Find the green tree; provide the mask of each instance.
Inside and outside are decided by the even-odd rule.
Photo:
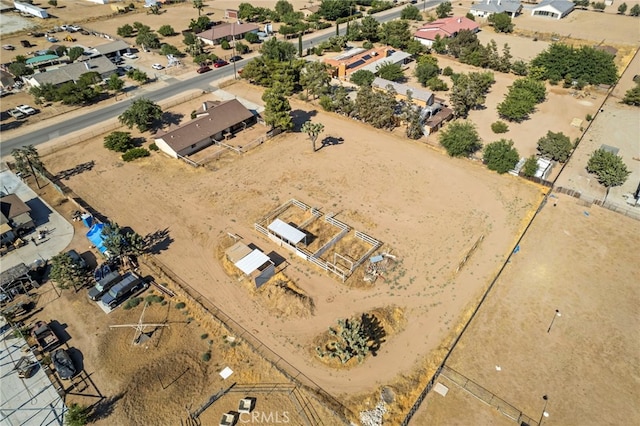
[[[128,71],[126,75],[133,80],[141,83],[145,83],[148,79],[148,77],[146,73],[138,69],[135,69]]]
[[[601,84],[614,84],[617,80],[617,68],[614,62],[614,55],[596,49],[590,46],[582,46],[578,48],[560,43],[553,43],[547,49],[536,56],[530,63],[530,75],[532,75],[534,68],[540,71],[536,79],[547,79],[553,81],[560,81],[569,76],[576,80],[585,82],[592,85]]]
[[[469,156],[483,147],[479,136],[473,124],[467,121],[455,120],[448,125],[444,130],[440,131],[439,140],[442,145],[450,156],[457,157]]]
[[[624,15],[626,12],[628,8],[628,7],[626,3],[621,3],[623,4],[620,4],[617,10],[619,14]]]
[[[162,110],[160,106],[148,99],[144,98],[140,98],[132,102],[130,107],[121,114],[118,118],[121,123],[129,128],[136,126],[140,132],[144,132],[150,129],[155,121],[161,119],[162,115]]]
[[[203,0],[193,0],[193,8],[196,8],[198,11],[198,15],[200,18],[202,10],[204,9],[204,4]]]
[[[238,42],[235,42],[235,50],[240,54],[245,54],[249,52],[249,46],[245,44],[240,41],[236,41]]]
[[[58,3],[57,0],[49,0],[48,3],[50,5],[54,7],[57,7]]]
[[[293,127],[293,123],[291,115],[291,107],[289,101],[284,95],[285,91],[280,83],[275,83],[272,87],[264,91],[262,99],[265,103],[264,117],[265,123],[273,128],[279,128],[285,131],[290,131]]]
[[[412,39],[407,42],[406,48],[405,46],[405,51],[415,57],[417,57],[427,52],[427,47],[419,41],[414,39]]]
[[[143,32],[137,34],[136,40],[136,44],[143,46],[150,49],[156,49],[160,47],[160,41],[158,35],[152,32]]]
[[[380,23],[374,17],[370,16],[365,16],[361,21],[361,34],[363,39],[371,42],[375,42],[379,40],[379,35]]]
[[[455,57],[458,58],[464,53],[476,51],[480,45],[480,43],[477,37],[476,33],[469,30],[461,30],[455,37],[447,39],[446,44],[448,52]]]
[[[521,60],[515,60],[511,65],[511,70],[515,75],[522,76],[527,76],[528,72],[528,67],[527,63]]]
[[[387,22],[381,25],[379,32],[379,37],[381,42],[398,49],[404,49],[412,38],[408,21],[400,20],[396,20]]]
[[[164,24],[166,25],[162,25],[158,30],[158,33],[163,36],[166,37],[172,36],[176,34],[176,33],[174,29],[171,25]]]
[[[513,140],[500,139],[487,145],[484,149],[483,160],[489,169],[497,172],[501,174],[505,173],[514,168],[519,160],[519,155],[517,151],[513,146]]]
[[[126,233],[121,229],[117,223],[113,222],[109,222],[104,227],[102,231],[103,239],[103,244],[110,256],[115,257],[120,257],[126,255],[140,255],[144,253],[147,247],[145,239],[135,232],[131,231]],[[130,152],[138,150],[140,148],[133,148],[128,151],[123,156]]]
[[[301,129],[302,132],[307,134],[312,144],[312,148],[314,153],[316,150],[316,141],[320,134],[324,129],[324,125],[321,123],[314,123],[310,121],[306,121],[303,125]]]
[[[346,17],[350,15],[351,2],[343,0],[322,0],[318,14],[324,18],[329,21],[334,21],[342,17]]]
[[[541,156],[553,160],[563,163],[567,161],[573,148],[573,145],[569,137],[560,132],[556,133],[548,131],[546,135],[538,140],[537,148]]]
[[[252,44],[258,43],[259,41],[259,37],[256,33],[252,32],[247,32],[246,34],[245,32],[244,38],[246,41]]]
[[[87,276],[85,271],[83,271],[79,264],[75,262],[69,254],[65,252],[54,256],[51,259],[51,269],[49,277],[54,281],[55,281],[60,289],[67,289],[72,286],[76,292],[85,284]]]
[[[622,100],[623,103],[630,105],[636,106],[640,106],[640,84],[636,84],[635,88],[630,89],[626,92],[624,97]]]
[[[582,7],[580,8],[585,9],[589,6],[590,3],[590,0],[573,0],[574,4],[578,7]]]
[[[262,44],[260,51],[263,56],[267,59],[283,62],[292,60],[296,54],[296,48],[293,44],[286,42],[278,40],[274,37],[267,41]]]
[[[89,407],[81,406],[73,402],[69,407],[64,418],[66,426],[83,426],[87,424],[89,420]]]
[[[546,97],[546,87],[544,83],[530,78],[517,79],[510,88],[513,89],[521,89],[529,91],[534,97],[537,103],[543,102]]]
[[[635,17],[640,16],[640,6],[639,4],[635,4],[630,10],[629,15]]]
[[[605,3],[603,2],[593,2],[592,1],[591,6],[595,11],[598,11],[603,12],[606,7]]]
[[[621,157],[603,149],[599,149],[593,152],[587,164],[586,170],[590,173],[596,175],[598,182],[606,188],[606,194],[603,202],[605,202],[611,187],[619,186],[625,183],[631,172],[628,170],[626,165]]]
[[[108,90],[116,92],[116,93],[121,91],[124,87],[125,82],[121,79],[120,79],[118,75],[114,73],[107,80],[107,88]]]
[[[331,77],[329,73],[329,67],[326,63],[315,61],[309,61],[311,62],[306,62],[300,74],[300,84],[307,92],[307,96],[313,95],[314,99],[327,92],[331,81]]]
[[[479,107],[484,104],[488,90],[495,81],[493,73],[489,72],[478,73],[474,72],[467,74],[461,74],[456,77],[450,95],[450,101],[455,114],[459,117],[466,117],[469,111]]]
[[[524,164],[522,169],[522,173],[527,177],[533,177],[537,173],[538,167],[538,161],[536,156],[532,155],[532,156],[528,157]]]
[[[427,82],[433,78],[437,77],[439,73],[439,68],[437,64],[432,61],[419,61],[415,68],[414,74],[423,87],[427,85]]]
[[[439,4],[436,9],[436,14],[438,18],[445,18],[449,16],[449,15],[452,11],[452,7],[451,2],[447,1]]]
[[[241,3],[238,7],[238,16],[240,19],[247,20],[251,20],[251,19],[255,14],[256,10],[254,6],[249,3]]]
[[[397,126],[398,122],[395,112],[398,103],[396,99],[396,91],[389,87],[386,91],[375,91],[369,86],[366,85],[359,88],[356,100],[354,106],[353,114],[360,119],[376,128],[392,130]]]
[[[104,147],[110,150],[123,153],[135,147],[135,144],[129,132],[115,131],[107,135],[104,139]]]
[[[530,91],[520,88],[518,89],[511,89],[504,100],[497,107],[500,116],[508,120],[509,121],[520,122],[528,118],[528,116],[535,110],[536,98]]]
[[[83,55],[84,51],[83,47],[77,46],[73,46],[75,47],[70,48],[67,55],[68,55],[70,61],[73,62],[81,56]]]
[[[10,64],[9,63],[8,69],[10,73],[16,77],[19,77],[29,75],[34,73],[33,69],[27,66],[25,63],[21,62],[14,62]]]
[[[406,124],[405,134],[410,139],[416,140],[424,135],[420,109],[413,102],[411,91],[408,91],[406,100],[403,104],[402,109],[402,117]]]
[[[286,0],[278,0],[276,3],[274,8],[276,13],[281,17],[283,17],[286,15],[294,13],[294,9],[292,4]]]
[[[178,56],[176,57],[184,56],[182,52],[175,46],[167,43],[163,43],[161,46],[160,53],[165,56],[169,55]]]
[[[400,64],[393,63],[389,62],[386,62],[381,65],[377,66],[376,70],[376,74],[381,78],[388,80],[397,82],[405,79],[404,73]]]
[[[433,42],[431,47],[436,53],[441,54],[445,53],[447,50],[447,38],[443,38],[439,35],[441,34],[436,34],[434,42]]]
[[[44,166],[39,156],[37,149],[32,145],[28,145],[23,147],[12,149],[11,154],[15,161],[15,166],[18,172],[25,176],[32,174],[39,190],[41,188],[37,178],[37,174],[43,175],[44,171]]]
[[[373,72],[366,70],[359,70],[351,74],[350,79],[351,82],[359,86],[367,85],[371,86],[375,78],[375,74]]]
[[[132,37],[134,32],[134,28],[129,24],[126,24],[121,27],[117,27],[117,35],[121,37],[126,37],[124,38]]]
[[[401,15],[401,19],[410,20],[420,21],[422,20],[422,16],[420,10],[415,6],[410,4],[405,7],[402,11]]]
[[[500,33],[510,33],[513,31],[514,25],[510,16],[506,13],[495,13],[488,16],[488,21],[494,28],[495,32]]]
[[[206,16],[200,16],[196,19],[198,20],[191,19],[190,23],[189,24],[189,28],[195,33],[199,33],[204,31],[209,28],[211,23],[210,19]]]
[[[220,44],[221,48],[224,50],[229,50],[231,49],[231,45],[229,41],[225,39],[223,39]]]

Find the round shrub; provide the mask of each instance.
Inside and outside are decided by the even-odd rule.
[[[122,154],[122,157],[123,161],[128,162],[132,161],[138,158],[147,157],[150,155],[150,151],[144,148],[133,148]]]
[[[180,302],[175,305],[176,310],[177,309],[181,309],[185,308],[186,304],[184,302]]]
[[[206,352],[202,355],[202,359],[205,363],[206,362],[210,361],[211,357],[211,352]]]
[[[506,133],[509,129],[508,124],[502,121],[499,120],[491,124],[491,128],[493,132],[498,134],[502,133]]]

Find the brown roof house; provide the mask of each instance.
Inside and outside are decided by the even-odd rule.
[[[209,29],[195,35],[207,45],[215,45],[219,44],[224,40],[242,39],[246,33],[252,32],[257,33],[259,30],[259,26],[251,23],[224,23],[214,26]]]
[[[0,238],[3,243],[12,242],[16,235],[24,230],[35,228],[35,225],[30,215],[31,210],[16,194],[10,194],[0,198],[0,229],[1,233]]]
[[[164,152],[174,158],[186,157],[206,147],[223,141],[226,135],[232,134],[256,123],[257,119],[256,115],[236,99],[232,99],[220,103],[210,102],[203,103],[202,109],[196,119],[158,136],[155,140],[156,145]]]

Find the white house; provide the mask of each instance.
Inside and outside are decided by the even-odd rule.
[[[544,16],[553,18],[557,19],[561,19],[567,15],[574,9],[575,5],[573,2],[565,0],[543,0],[532,8],[532,16]]]
[[[516,17],[522,11],[522,5],[519,1],[509,0],[485,0],[472,5],[470,9],[471,14],[478,17],[487,17],[493,14],[500,13],[505,13],[512,17]]]

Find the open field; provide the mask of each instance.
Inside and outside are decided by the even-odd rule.
[[[96,138],[44,158],[52,173],[92,159],[97,163],[92,171],[71,177],[66,183],[100,212],[143,235],[167,228],[172,243],[158,254],[162,262],[308,376],[336,397],[374,391],[380,385],[393,383],[400,374],[407,375],[429,355],[457,323],[460,313],[472,305],[512,246],[525,221],[540,200],[541,189],[513,177],[495,175],[470,162],[447,158],[423,146],[334,115],[317,112],[314,119],[324,123],[328,135],[344,137],[346,143],[311,153],[303,133],[283,134],[212,172],[206,168],[195,169],[159,154],[132,164],[122,164],[116,155],[101,148],[102,138]],[[366,291],[348,288],[267,242],[259,243],[267,252],[273,249],[292,263],[285,272],[315,302],[315,316],[295,319],[295,328],[288,317],[270,315],[267,309],[254,300],[247,300],[245,288],[229,279],[218,262],[212,261],[219,242],[230,231],[245,237],[251,236],[253,222],[292,196],[327,211],[342,207],[340,218],[353,227],[365,230],[386,243],[383,247],[403,259],[395,280]],[[352,316],[356,304],[361,311],[395,304],[407,314],[407,327],[384,344],[378,355],[346,373],[331,370],[308,358],[308,349],[315,337],[338,319]],[[259,90],[241,82],[225,89],[255,102],[260,97]],[[455,267],[481,233],[486,239],[461,272],[455,276]],[[202,101],[198,99],[174,109],[176,113],[190,111]],[[292,101],[295,110],[308,108],[307,104]]]
[[[450,357],[447,364],[538,422],[544,405],[543,395],[547,395],[549,419],[543,423],[568,425],[589,424],[635,424],[640,422],[640,410],[635,402],[639,397],[640,333],[636,326],[640,318],[637,305],[640,295],[636,278],[640,272],[637,261],[637,236],[640,232],[640,222],[598,207],[588,208],[571,197],[561,195],[550,199],[533,223],[520,245],[521,249],[512,259]],[[420,414],[416,418],[416,424],[435,424],[438,419],[457,418],[453,424],[468,424],[484,413],[496,410],[471,397],[451,406],[447,398],[432,392],[428,397]],[[455,386],[445,383],[455,393],[465,392]],[[562,315],[554,318],[556,308]]]

